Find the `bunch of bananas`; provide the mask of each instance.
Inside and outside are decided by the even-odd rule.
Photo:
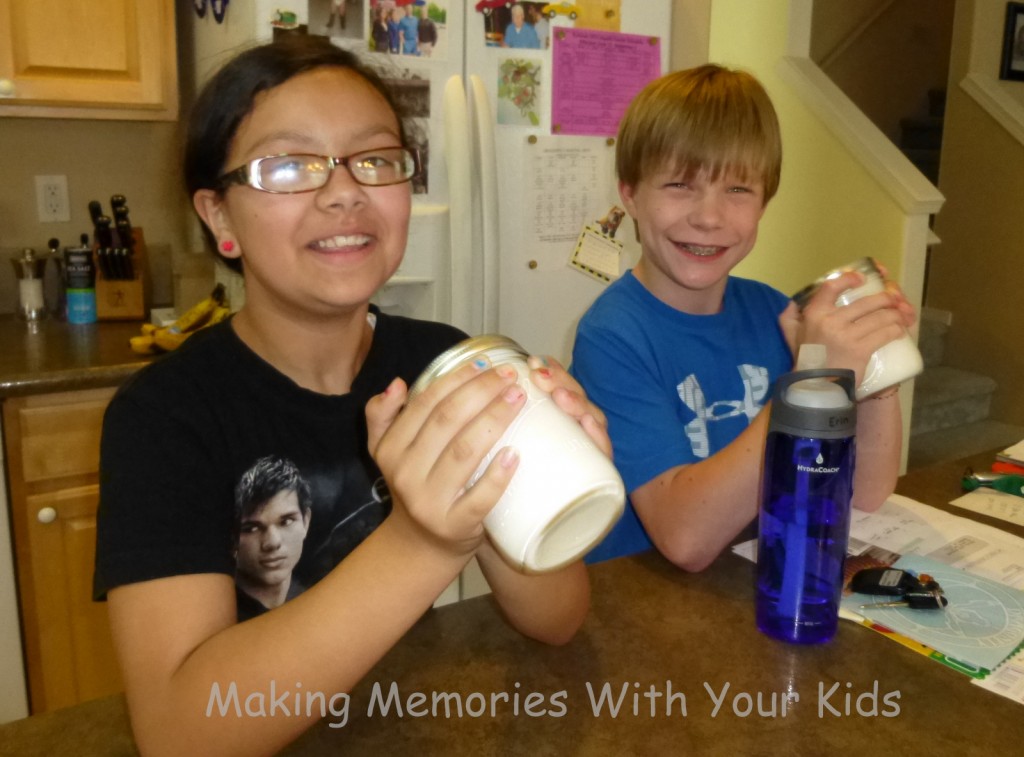
[[[131,349],[136,353],[148,355],[172,351],[181,345],[192,333],[223,320],[230,314],[230,310],[225,304],[225,289],[223,284],[217,284],[209,296],[197,303],[178,318],[169,326],[159,327],[151,323],[144,323],[141,328],[141,335],[129,338]]]

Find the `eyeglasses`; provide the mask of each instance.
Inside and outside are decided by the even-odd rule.
[[[222,187],[234,184],[244,184],[264,192],[287,194],[314,191],[326,185],[333,170],[340,166],[345,167],[358,184],[366,186],[382,186],[398,184],[411,180],[419,171],[419,157],[417,151],[400,146],[363,151],[342,158],[308,154],[287,154],[257,158],[221,176],[219,180]]]

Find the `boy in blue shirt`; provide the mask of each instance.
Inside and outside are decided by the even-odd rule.
[[[616,462],[631,496],[624,517],[588,558],[591,562],[640,551],[653,545],[678,567],[695,572],[704,569],[755,518],[771,387],[778,376],[790,370],[800,344],[825,344],[829,367],[853,369],[859,386],[870,355],[914,322],[914,310],[895,286],[842,308],[834,304],[840,292],[863,283],[859,273],[846,274],[825,284],[802,312],[782,293],[766,285],[729,274],[753,249],[760,219],[778,187],[781,171],[781,136],[775,110],[761,84],[747,73],[709,65],[669,74],[648,85],[630,105],[619,128],[616,159],[620,196],[636,227],[643,254],[637,266],[603,292],[579,322],[571,371],[607,416]],[[894,388],[859,402],[857,464],[854,483],[854,506],[870,511],[880,506],[893,489],[898,474],[902,429],[898,395]]]

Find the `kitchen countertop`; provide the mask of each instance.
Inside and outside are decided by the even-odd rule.
[[[790,646],[761,635],[754,626],[753,564],[727,552],[703,574],[684,574],[653,552],[592,566],[593,608],[582,630],[570,644],[556,649],[521,638],[504,624],[486,596],[430,611],[352,692],[347,719],[342,726],[342,704],[283,753],[288,754],[385,754],[408,751],[422,754],[585,755],[662,754],[794,754],[859,753],[989,755],[1018,753],[1024,733],[1021,705],[972,685],[969,678],[862,627],[842,621],[835,640],[820,646]],[[134,755],[123,698],[116,696],[0,726],[0,742],[13,754]],[[899,492],[968,518],[970,514],[944,504],[957,495],[964,464],[986,468],[993,458],[992,453],[916,471],[900,480]],[[380,707],[391,695],[393,683],[404,708],[417,691],[427,696],[423,717]],[[625,693],[616,717],[606,705],[595,717],[590,690],[597,699],[606,685],[614,699]],[[442,698],[435,714],[429,712],[434,694],[455,694],[465,709],[446,718]],[[980,516],[976,518],[1024,536],[1024,529]],[[278,682],[277,697],[290,690],[293,702],[296,690]],[[794,691],[800,701],[791,699],[783,715],[781,700]]]
[[[136,354],[129,349],[129,338],[140,333],[141,321],[114,321],[89,324],[71,324],[52,318],[29,324],[10,315],[0,316],[0,398],[116,385],[154,358]]]

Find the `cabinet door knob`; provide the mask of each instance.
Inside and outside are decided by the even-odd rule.
[[[15,93],[15,88],[14,83],[11,79],[2,78],[0,81],[0,97],[12,97]]]
[[[37,517],[38,521],[44,524],[48,524],[51,523],[57,519],[58,514],[55,508],[49,507],[45,507],[38,510]]]

